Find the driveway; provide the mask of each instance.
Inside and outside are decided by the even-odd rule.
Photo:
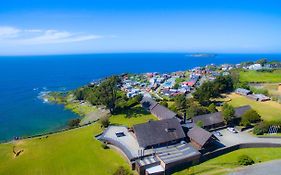
[[[216,137],[220,140],[220,142],[226,146],[232,146],[237,144],[246,143],[274,143],[281,144],[281,138],[259,138],[254,136],[250,134],[246,131],[242,132],[234,133],[231,132],[226,129],[222,129],[224,130],[219,130],[222,134],[224,136],[220,136]]]
[[[230,175],[279,175],[281,174],[280,171],[281,160],[275,160],[273,161],[262,163],[257,164],[249,166],[248,166],[237,171],[232,173],[227,174]]]

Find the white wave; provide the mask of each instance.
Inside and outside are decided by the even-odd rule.
[[[37,98],[43,101],[43,103],[48,103],[49,102],[47,98],[46,97],[47,94],[51,92],[52,91],[41,91],[40,93],[39,91]]]

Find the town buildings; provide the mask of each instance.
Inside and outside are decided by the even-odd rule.
[[[202,155],[206,153],[211,149],[215,149],[218,141],[218,139],[209,131],[226,126],[221,113],[220,112],[193,117],[193,120],[188,121],[184,118],[179,117],[176,113],[161,105],[150,97],[144,97],[141,102],[142,106],[148,111],[155,115],[159,120],[135,125],[130,128],[122,126],[111,126],[104,131],[102,135],[97,138],[100,140],[118,147],[126,156],[131,165],[132,169],[134,169],[141,175],[162,175],[183,166],[192,165],[199,162]],[[235,117],[234,122],[240,119],[245,112],[250,109],[250,106],[242,106],[244,107],[235,108]],[[197,121],[201,121],[203,125],[201,128],[196,125]]]

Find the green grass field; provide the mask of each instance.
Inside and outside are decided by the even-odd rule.
[[[44,137],[31,139],[0,145],[0,174],[7,175],[18,175],[16,174],[25,175],[50,174],[54,175],[87,174],[95,174],[104,175],[111,174],[121,165],[128,167],[126,162],[116,151],[109,149],[105,150],[101,147],[101,143],[93,138],[93,136],[101,132],[100,125],[98,124],[93,124],[93,125],[82,128],[47,136],[48,138]],[[23,149],[24,151],[21,155],[15,158],[12,151],[15,145],[17,150]]]
[[[266,72],[248,71],[241,71],[240,74],[240,81],[245,82],[250,82],[267,83],[281,83],[281,70],[276,70],[273,72]]]
[[[261,102],[259,102],[255,101],[243,96],[235,94],[231,94],[227,96],[232,100],[229,103],[235,107],[246,105],[249,105],[260,114],[263,119],[267,121],[281,121],[281,104],[278,103],[273,101]]]
[[[122,156],[117,152],[111,149],[104,149],[101,147],[101,143],[93,138],[96,135],[102,132],[99,122],[89,126],[60,133],[51,135],[47,137],[29,139],[5,144],[0,144],[0,175],[35,175],[39,174],[54,175],[88,174],[101,175],[111,175],[118,167],[122,165],[129,168],[128,164]],[[145,111],[139,111],[140,114],[128,117],[126,114],[113,115],[110,121],[115,124],[132,126],[132,125],[145,122],[151,119],[157,119],[150,114],[141,114]],[[15,158],[13,152],[13,146],[16,146],[16,150],[24,149],[24,152]],[[137,108],[134,108],[134,113],[141,109]]]
[[[116,125],[124,125],[130,127],[133,125],[137,124],[144,123],[150,120],[157,120],[157,118],[143,109],[140,105],[137,106],[128,111],[124,111],[124,112],[120,114],[114,115],[110,118],[110,123]]]
[[[246,154],[250,156],[256,163],[272,160],[277,159],[281,159],[281,148],[251,148],[247,149],[243,149],[232,152],[210,160],[203,163],[184,170],[173,174],[176,175],[221,175],[226,174],[232,172],[236,168],[241,167],[237,162],[238,157],[241,155]]]
[[[81,104],[78,102],[69,102],[69,103],[65,105],[65,109],[71,110],[73,112],[81,116],[84,116],[92,112],[94,112],[98,109],[97,108],[96,106],[93,106],[87,102],[83,103],[85,104]]]
[[[110,175],[120,166],[130,167],[123,157],[119,153],[112,149],[103,149],[100,142],[94,139],[94,135],[101,133],[102,129],[99,123],[96,123],[89,126],[43,137],[23,140],[4,144],[0,144],[0,174],[25,175],[50,174],[55,175],[89,174],[100,175]],[[182,171],[175,173],[176,175],[189,174],[208,174],[212,175],[223,174],[231,171],[231,168],[240,167],[237,163],[237,157],[242,154],[248,154],[257,162],[281,158],[281,148],[257,148],[255,149],[249,149],[239,150],[219,157]],[[148,113],[138,106],[130,110],[117,115],[113,115],[110,119],[111,124],[132,126],[132,125],[146,122],[149,120],[158,120],[154,116]],[[13,146],[16,146],[16,150],[25,150],[18,157],[14,157],[13,150]]]

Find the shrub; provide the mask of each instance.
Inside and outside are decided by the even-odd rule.
[[[268,96],[269,94],[268,90],[263,88],[260,88],[250,87],[250,89],[253,93],[258,94],[262,94]]]
[[[82,119],[76,118],[78,119],[72,119],[68,122],[68,126],[71,128],[78,127],[81,120]]]
[[[199,120],[196,122],[196,124],[197,126],[202,128],[203,126],[203,121]]]
[[[131,171],[122,166],[121,166],[112,174],[115,175],[133,175],[133,173],[129,172]]]
[[[168,103],[165,101],[161,101],[160,104],[161,105],[165,107],[168,107]]]
[[[222,108],[222,112],[224,119],[228,125],[229,124],[233,121],[233,120],[235,116],[235,112],[234,107],[226,103],[225,103]]]
[[[247,111],[242,115],[242,119],[240,124],[244,126],[248,126],[252,124],[250,123],[256,123],[260,121],[261,119],[261,117],[255,110],[251,109]]]
[[[106,128],[107,127],[110,125],[109,117],[107,116],[102,117],[100,120],[100,124],[101,122],[102,127]]]
[[[251,122],[247,119],[243,119],[243,117],[240,123],[240,125],[246,127],[251,126]]]
[[[175,86],[174,84],[173,89],[177,89],[181,86],[180,85],[179,83],[175,83]]]
[[[210,113],[214,113],[217,112],[216,105],[213,103],[211,103],[208,107],[208,109]]]
[[[246,166],[251,165],[255,163],[253,159],[247,155],[242,155],[238,157],[238,161],[239,165],[241,165]]]
[[[255,126],[253,130],[253,133],[257,135],[263,135],[263,134],[268,132],[269,126],[269,124],[264,122],[261,122]]]
[[[102,146],[103,149],[109,149],[109,145],[108,147],[107,143],[103,143]]]

